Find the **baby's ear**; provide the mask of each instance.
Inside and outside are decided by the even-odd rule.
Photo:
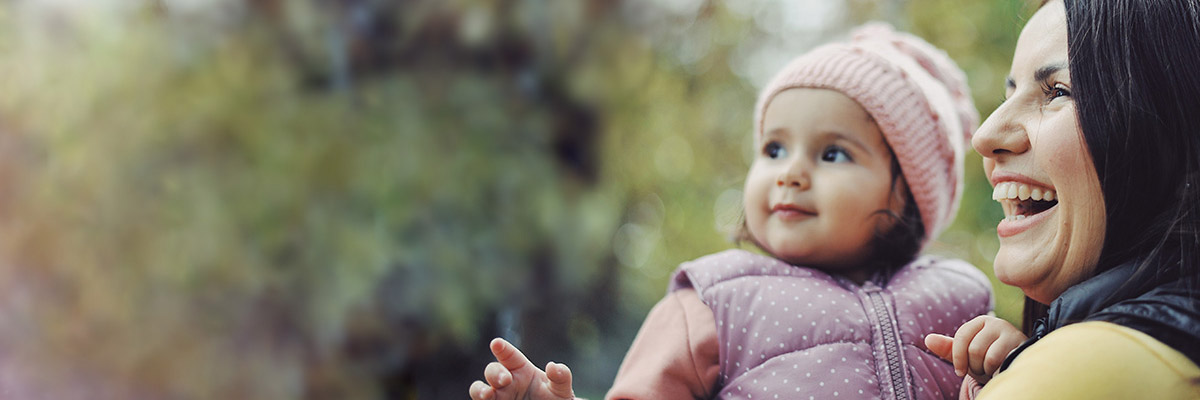
[[[891,194],[892,194],[893,204],[898,204],[902,213],[906,204],[905,204],[910,195],[909,190],[910,190],[902,171],[897,170],[893,172],[894,176]]]

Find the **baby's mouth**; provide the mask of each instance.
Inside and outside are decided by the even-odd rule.
[[[1056,191],[1053,189],[1028,185],[1023,183],[1011,182],[1002,182],[995,185],[993,199],[999,201],[1004,211],[1006,221],[1017,221],[1043,212],[1058,204]]]

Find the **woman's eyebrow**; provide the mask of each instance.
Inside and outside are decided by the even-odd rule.
[[[1034,76],[1034,81],[1044,81],[1057,72],[1068,68],[1068,64],[1064,62],[1057,63],[1046,65],[1035,71]],[[1011,89],[1016,87],[1016,80],[1011,76],[1007,76],[1005,82],[1005,87]]]
[[[1043,66],[1036,70],[1034,74],[1034,81],[1044,81],[1057,72],[1064,69],[1067,69],[1068,67],[1067,63],[1063,62],[1055,63]]]

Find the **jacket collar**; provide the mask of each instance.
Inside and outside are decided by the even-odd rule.
[[[1084,281],[1069,288],[1050,304],[1046,325],[1047,331],[1051,331],[1071,323],[1080,322],[1111,304],[1111,296],[1127,283],[1136,270],[1138,262],[1134,261],[1125,263]]]
[[[1176,271],[1159,269],[1160,275],[1137,278],[1137,282],[1130,282],[1141,260],[1133,260],[1113,268],[1068,289],[1051,303],[1047,317],[1036,321],[1031,337],[1007,356],[1000,369],[1004,370],[1020,352],[1050,332],[1069,324],[1086,320],[1106,321],[1141,331],[1182,353],[1194,362],[1200,365],[1200,301],[1187,283],[1198,278],[1191,276],[1181,280]],[[1157,267],[1168,267],[1170,261]]]
[[[1069,288],[1050,304],[1048,315],[1035,321],[1030,337],[1006,356],[997,373],[1004,371],[1019,354],[1042,338],[1051,331],[1071,323],[1082,321],[1111,304],[1111,296],[1125,284],[1136,271],[1137,262],[1133,261],[1117,266]]]

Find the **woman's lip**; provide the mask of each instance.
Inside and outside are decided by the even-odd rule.
[[[1019,220],[1002,219],[997,226],[997,235],[1001,238],[1011,237],[1024,232],[1048,218],[1051,213],[1057,210],[1058,206],[1057,204],[1039,213],[1029,216]]]
[[[1015,173],[1000,171],[994,171],[989,177],[989,181],[994,188],[998,183],[1009,182],[1015,182],[1044,188],[1055,189],[1052,185],[1042,182],[1036,180],[1027,176]]]

